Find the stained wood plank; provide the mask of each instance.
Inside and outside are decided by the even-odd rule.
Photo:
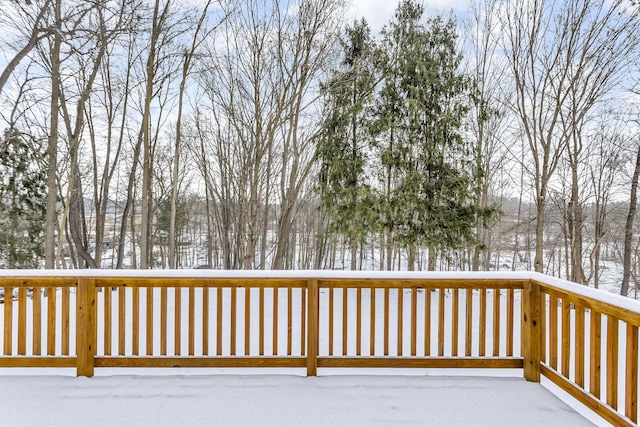
[[[540,342],[540,358],[541,362],[546,363],[547,361],[547,318],[548,314],[547,301],[547,295],[541,292],[540,297],[541,297],[540,306],[541,313],[540,314],[540,333],[541,337]]]
[[[231,288],[230,313],[230,338],[230,355],[234,357],[237,353],[237,288]]]
[[[438,347],[438,356],[444,356],[445,334],[445,289],[441,287],[438,291]]]
[[[432,289],[425,289],[425,319],[424,342],[424,356],[431,356],[431,324],[432,302]]]
[[[335,299],[334,295],[336,290],[332,288],[329,291],[328,324],[329,346],[328,353],[331,357],[334,353],[334,307]]]
[[[411,338],[410,347],[411,356],[416,356],[417,350],[417,288],[413,288],[411,292],[411,299],[410,303],[411,307],[410,334]]]
[[[245,305],[244,310],[245,314],[244,323],[244,352],[245,356],[249,356],[251,348],[251,333],[250,335],[251,327],[251,288],[245,288]]]
[[[574,381],[579,387],[584,388],[585,384],[584,380],[585,372],[585,309],[577,304],[575,307],[575,326],[574,335],[575,341],[574,345],[575,349],[574,370]]]
[[[317,360],[319,341],[319,297],[318,282],[314,280],[308,282],[308,306],[309,316],[307,337],[308,335],[306,364],[308,376],[315,376],[317,373],[318,360]]]
[[[174,355],[178,356],[182,354],[181,352],[182,344],[182,322],[182,288],[176,286],[174,289]]]
[[[69,355],[70,345],[70,293],[68,287],[63,287],[61,291],[61,354],[65,356]]]
[[[590,315],[590,360],[589,364],[590,368],[590,393],[599,399],[601,395],[601,326],[601,314],[594,310],[591,310]]]
[[[154,323],[153,319],[154,311],[154,289],[151,287],[147,287],[145,292],[146,304],[146,340],[145,345],[146,355],[149,356],[153,355],[154,333]]]
[[[602,417],[613,425],[618,426],[635,426],[629,420],[623,417],[610,407],[575,385],[574,383],[560,375],[553,369],[546,365],[542,365],[542,374],[566,392],[590,409]]]
[[[348,345],[348,288],[343,288],[342,291],[342,354],[343,356],[347,355]]]
[[[466,299],[466,314],[465,321],[466,319],[465,338],[465,356],[467,357],[471,356],[472,352],[472,342],[473,320],[473,289],[465,289]]]
[[[56,349],[56,312],[57,298],[56,296],[57,288],[53,287],[47,288],[47,355],[55,355]],[[5,295],[7,295],[7,288],[5,288]],[[12,295],[10,292],[8,295]]]
[[[132,346],[132,355],[139,355],[139,346],[140,340],[139,336],[140,324],[139,320],[140,316],[139,311],[139,293],[140,289],[135,287],[132,291],[132,330],[131,334]]]
[[[167,356],[168,334],[168,292],[166,286],[160,289],[160,351],[160,355]]]
[[[27,288],[22,287],[18,289],[18,355],[26,355],[26,346],[27,338],[26,334],[27,316]]]
[[[501,309],[501,289],[494,289],[493,292],[493,343],[493,356],[495,357],[499,356],[500,352],[500,343]]]
[[[383,348],[385,357],[389,355],[389,324],[390,320],[389,303],[389,288],[384,288],[384,321],[383,325],[384,329],[383,333],[384,341],[384,346]]]
[[[209,332],[210,318],[209,314],[210,312],[209,307],[210,301],[209,294],[210,296],[210,291],[208,287],[204,287],[202,290],[202,352],[203,356],[209,355]]]
[[[490,369],[501,368],[518,369],[523,367],[523,360],[520,358],[468,357],[470,358],[450,357],[369,357],[364,358],[360,357],[318,357],[318,367],[325,368],[333,367],[334,368],[467,368]]]
[[[118,291],[118,355],[123,356],[125,355],[126,347],[126,289],[122,287],[119,287],[117,293]]]
[[[293,295],[292,288],[287,288],[287,354],[289,357],[292,353],[292,297]]]
[[[514,311],[514,298],[515,291],[512,289],[507,289],[507,302],[506,325],[506,346],[507,356],[509,357],[513,356],[514,352]]]
[[[188,332],[189,336],[188,339],[188,353],[191,357],[195,355],[195,319],[196,315],[195,308],[195,288],[191,287],[188,291]]]
[[[3,355],[12,355],[13,349],[12,350],[13,340],[13,300],[12,302],[13,288],[11,287],[4,287],[5,300],[3,304],[4,310],[4,346]]]
[[[524,360],[524,377],[527,381],[540,382],[540,375],[541,371],[540,362],[540,324],[541,310],[540,287],[534,282],[526,283],[522,293],[522,353]]]
[[[561,373],[567,378],[569,378],[570,372],[571,347],[570,338],[571,325],[570,322],[570,303],[566,299],[562,299],[561,302],[562,324],[561,339],[562,344],[561,347]]]
[[[607,366],[606,373],[606,391],[607,389],[606,400],[607,404],[616,410],[618,406],[618,340],[619,323],[617,319],[607,316],[607,358],[606,362]]]
[[[458,356],[459,334],[459,289],[452,289],[452,299],[451,326],[452,324],[451,333],[451,340],[452,356]]]
[[[549,364],[552,369],[557,370],[558,364],[558,301],[557,297],[550,295],[549,302]]]
[[[202,357],[198,356],[192,357],[154,357],[142,356],[140,357],[97,357],[95,360],[95,367],[102,368],[121,368],[125,367],[138,368],[147,368],[151,367],[158,368],[305,368],[307,365],[307,358],[303,357],[273,357],[269,356],[265,357],[247,357],[243,356],[227,357]]]
[[[76,316],[77,326],[76,330],[77,356],[76,360],[77,364],[77,375],[91,377],[94,373],[96,334],[97,330],[96,313],[96,288],[94,279],[81,278],[78,280],[77,293]]]
[[[362,288],[357,288],[356,291],[356,355],[359,356],[361,355],[362,327]]]
[[[403,335],[404,301],[404,295],[403,289],[397,289],[397,355],[403,355]]]
[[[376,289],[370,289],[370,345],[369,356],[375,356],[376,328]]]
[[[34,287],[32,293],[33,318],[32,319],[32,347],[34,355],[41,355],[42,351],[42,291],[40,287]]]
[[[264,288],[260,288],[259,293],[259,355],[264,355],[265,335],[265,293]]]
[[[307,289],[303,287],[300,291],[301,299],[301,342],[300,340],[301,346],[301,355],[304,356],[306,355],[306,341],[307,325],[306,321],[307,315],[306,307],[307,303]],[[318,336],[319,334],[319,324],[318,326]],[[319,294],[318,296],[318,305],[319,303]]]
[[[626,348],[626,372],[625,395],[625,415],[635,423],[638,423],[638,408],[637,404],[638,400],[638,330],[638,326],[627,325]]]
[[[221,357],[223,346],[222,340],[223,334],[223,291],[222,287],[218,287],[216,294],[216,355]]]
[[[486,356],[486,339],[487,308],[486,303],[487,295],[487,291],[488,290],[484,289],[479,290],[480,296],[479,308],[480,312],[479,323],[479,356]]]
[[[104,334],[103,339],[104,355],[108,356],[112,354],[113,328],[113,323],[112,319],[113,315],[112,296],[112,288],[103,288],[103,322]]]
[[[278,354],[278,309],[279,305],[278,288],[273,288],[273,313],[272,334],[273,340],[272,349],[272,353],[274,356]]]

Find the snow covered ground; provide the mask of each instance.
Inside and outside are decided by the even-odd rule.
[[[256,426],[532,426],[559,427],[592,425],[541,385],[527,382],[521,378],[473,377],[417,375],[335,375],[306,378],[292,375],[257,374],[247,375],[172,375],[130,375],[112,375],[83,378],[55,375],[16,375],[14,370],[8,374],[4,372],[0,378],[1,425],[14,427],[41,426]]]

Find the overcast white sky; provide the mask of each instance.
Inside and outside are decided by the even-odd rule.
[[[384,25],[388,23],[393,16],[395,10],[400,0],[352,0],[352,5],[349,12],[348,20],[358,19],[364,16],[368,22],[374,34],[380,31]],[[428,9],[447,11],[453,10],[457,12],[461,12],[467,10],[471,4],[470,0],[424,0],[424,6]]]

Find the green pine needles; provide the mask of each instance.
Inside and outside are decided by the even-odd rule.
[[[408,251],[408,268],[413,270],[417,247],[426,247],[434,252],[474,246],[478,219],[491,217],[493,210],[477,206],[474,145],[462,136],[461,127],[471,101],[473,81],[459,70],[463,55],[457,50],[457,31],[455,22],[439,16],[425,19],[423,7],[412,0],[404,0],[399,5],[393,21],[383,29],[380,43],[375,43],[365,20],[359,21],[346,28],[343,44],[343,62],[324,86],[326,113],[318,151],[321,162],[319,189],[323,205],[330,219],[330,231],[345,238],[352,246],[352,252],[370,236],[381,233],[386,243]],[[430,255],[429,268],[433,269],[435,264]]]

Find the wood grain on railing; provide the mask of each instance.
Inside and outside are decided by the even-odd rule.
[[[547,334],[543,335],[543,345],[550,349],[548,363],[542,358],[542,374],[605,419],[615,425],[636,425],[638,418],[638,326],[640,322],[640,316],[622,307],[580,294],[576,294],[553,285],[538,282],[544,295],[548,295],[548,305],[543,297],[543,313],[549,329]],[[557,324],[558,304],[561,315],[561,325]],[[561,357],[559,367],[557,363],[558,345]],[[558,325],[561,330],[560,336],[558,336]],[[602,349],[603,343],[605,347],[604,355]],[[606,325],[603,329],[603,320]],[[622,374],[624,380],[620,380]]]

